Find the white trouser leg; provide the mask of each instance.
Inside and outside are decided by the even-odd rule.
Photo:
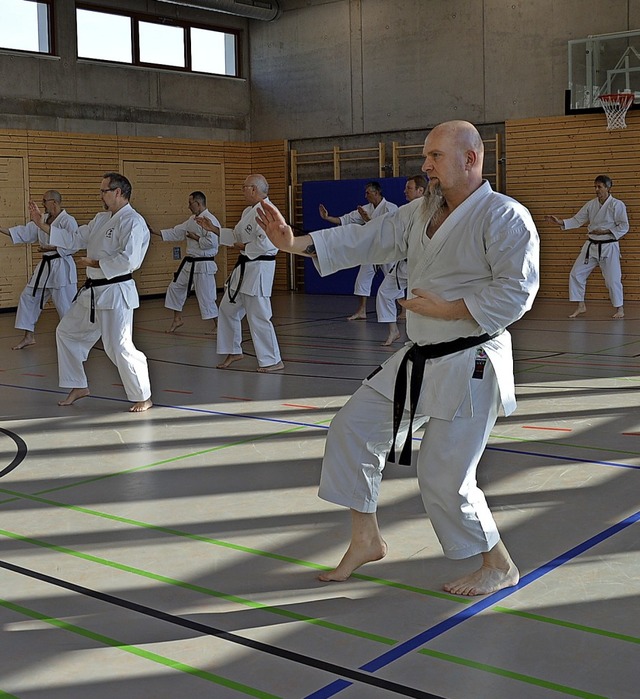
[[[586,282],[589,276],[598,263],[597,259],[590,255],[589,261],[585,264],[585,253],[581,251],[571,270],[569,278],[569,300],[573,302],[583,302],[585,297]]]
[[[171,281],[168,286],[165,296],[165,307],[171,310],[179,312],[182,311],[187,298],[187,292],[188,282],[191,264],[186,264],[181,271],[176,281]]]
[[[378,290],[376,297],[376,309],[378,322],[383,323],[389,323],[396,322],[397,316],[397,308],[396,299],[404,298],[405,288],[399,288],[395,274],[386,274]]]
[[[65,388],[87,388],[88,384],[83,365],[87,358],[90,350],[100,337],[100,330],[97,323],[90,323],[90,309],[75,302],[61,320],[56,329],[56,338],[58,358],[59,386]]]
[[[609,294],[612,305],[616,308],[623,306],[623,296],[622,275],[619,252],[612,250],[610,255],[601,259],[600,264],[602,272]]]
[[[58,289],[51,289],[51,294],[52,300],[60,318],[66,315],[72,304],[77,291],[76,284],[72,285],[66,285]]]
[[[354,295],[368,297],[371,293],[372,284],[376,271],[375,266],[371,264],[367,264],[365,265],[361,265],[356,278],[354,286]]]
[[[235,303],[230,303],[228,292],[225,291],[223,298],[220,305],[220,313],[218,318],[217,343],[217,353],[221,355],[234,354],[242,354],[242,327],[241,322],[246,313],[243,303],[243,294],[239,293],[236,298]]]
[[[259,367],[271,366],[281,361],[281,356],[275,330],[271,321],[272,313],[270,297],[244,295],[242,292],[238,295],[243,297],[243,303],[246,309],[248,323]]]
[[[202,319],[207,320],[217,318],[219,314],[218,307],[216,303],[216,286],[215,277],[211,274],[203,274],[194,274],[194,288],[196,297],[198,301]]]
[[[489,550],[500,540],[498,530],[483,493],[477,484],[476,477],[477,466],[497,418],[500,405],[499,389],[492,365],[487,360],[483,379],[471,379],[471,389],[473,416],[469,418],[456,417],[451,422],[432,418],[426,425],[417,461],[418,480],[423,502],[446,556],[455,559],[466,558]]]
[[[148,400],[151,395],[151,391],[148,367],[146,356],[134,346],[132,335],[133,323],[133,310],[125,307],[120,307],[115,309],[101,310],[96,309],[96,325],[100,327],[104,349],[110,360],[116,365],[128,399],[133,402],[140,402]]]
[[[14,328],[30,332],[34,332],[36,323],[40,316],[41,312],[40,303],[42,294],[42,290],[38,289],[35,296],[32,295],[33,289],[29,287],[25,287],[20,296],[19,299]],[[44,300],[43,305],[47,302],[51,295],[49,290],[44,289]]]

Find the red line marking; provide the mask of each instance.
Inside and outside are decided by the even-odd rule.
[[[115,383],[113,384],[112,385],[112,386],[119,387],[123,387],[123,384],[119,383]]]
[[[640,436],[640,432],[623,432],[622,435],[627,436]]]
[[[173,389],[162,389],[166,392],[176,393],[183,394],[192,394],[192,391]]]
[[[309,409],[317,409],[317,407],[316,406],[302,405],[296,404],[284,403],[283,406],[288,407],[302,408]]]
[[[544,427],[540,426],[522,426],[523,429],[533,429],[540,430],[557,431],[570,432],[573,430],[570,428]]]
[[[230,396],[223,395],[222,398],[228,398],[226,399],[245,401],[250,401],[254,399],[252,399],[240,397]]]
[[[22,373],[23,376],[41,377],[45,377],[46,375],[34,373]]]

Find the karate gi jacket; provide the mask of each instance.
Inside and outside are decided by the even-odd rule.
[[[584,223],[588,223],[589,240],[594,241],[612,240],[608,234],[592,234],[591,230],[609,230],[617,242],[622,237],[629,231],[629,224],[626,207],[624,203],[610,195],[602,205],[596,197],[585,204],[573,218],[563,220],[563,229],[567,230],[581,227]],[[613,254],[619,254],[619,245],[616,241],[602,246],[596,257],[605,259]],[[586,256],[590,241],[585,241],[579,256]]]
[[[397,205],[383,198],[375,209],[372,203],[368,203],[362,206],[369,216],[371,220],[392,212],[397,211],[398,207]],[[339,217],[341,225],[345,225],[353,223],[361,225],[367,222],[362,217],[357,209],[349,213]]]
[[[324,276],[359,263],[384,263],[408,258],[409,289],[420,288],[430,291],[447,300],[463,299],[473,318],[469,319],[444,320],[407,312],[407,334],[411,342],[385,362],[381,370],[364,382],[391,400],[398,367],[403,356],[412,344],[433,344],[486,333],[497,336],[482,345],[495,370],[504,412],[509,415],[516,407],[510,335],[505,329],[530,309],[538,289],[539,239],[532,217],[526,208],[514,200],[492,190],[488,182],[484,183],[448,216],[430,240],[425,233],[428,221],[424,199],[420,198],[400,207],[398,211],[372,221],[365,226],[348,225],[311,233],[318,256],[314,260],[319,273]],[[417,413],[448,420],[457,416],[468,417],[473,414],[470,386],[477,347],[427,361]]]
[[[77,272],[75,263],[72,256],[76,250],[72,247],[57,245],[56,250],[60,256],[48,263],[50,267],[50,273],[45,269],[40,279],[40,285],[46,284],[47,289],[59,289],[69,285],[77,285]],[[25,225],[12,227],[9,230],[13,243],[38,244],[42,246],[56,245],[50,239],[50,234],[42,230],[32,221]],[[56,220],[54,225],[67,231],[69,235],[73,235],[78,227],[76,219],[69,215],[66,210],[62,210]],[[26,287],[33,289],[41,267],[44,263],[40,261],[34,271]],[[45,222],[49,223],[50,215],[46,214]],[[45,256],[52,254],[52,251],[43,253]]]
[[[196,223],[194,215],[183,223],[169,229],[162,229],[161,234],[164,241],[181,241],[186,239],[186,256],[195,257],[211,257],[211,261],[200,261],[195,264],[194,274],[215,274],[218,268],[214,258],[218,251],[219,243],[217,234],[204,229]],[[215,216],[206,209],[199,215],[209,219],[217,228],[221,228],[221,224]],[[190,232],[199,236],[197,241],[185,235]]]
[[[279,251],[271,242],[257,222],[256,217],[260,202],[244,209],[239,223],[232,229],[221,228],[220,243],[230,246],[237,242],[246,244],[243,253],[251,261],[262,255],[275,256]],[[240,292],[252,296],[270,297],[275,275],[275,261],[266,261],[258,260],[246,264]],[[236,289],[240,279],[240,268],[234,268],[229,280],[229,288]],[[273,205],[267,197],[266,201]]]
[[[150,233],[145,219],[128,204],[127,204],[114,214],[108,211],[99,213],[86,225],[80,226],[74,235],[54,225],[51,229],[51,244],[65,246],[77,249],[86,249],[87,257],[99,261],[99,268],[87,267],[86,272],[88,277],[95,279],[105,278],[109,279],[131,273],[140,268],[149,245]],[[127,281],[93,288],[96,309],[112,309],[120,307],[135,308],[139,307],[139,299],[135,281]],[[90,293],[86,290],[79,294],[76,302],[90,308]]]

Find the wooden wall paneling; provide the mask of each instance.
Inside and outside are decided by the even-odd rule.
[[[0,155],[0,226],[6,228],[25,224],[28,220],[25,182],[27,178],[25,157],[7,157]],[[32,245],[14,244],[9,236],[0,235],[0,309],[17,306],[19,297],[32,270],[31,251]]]
[[[565,231],[544,221],[544,214],[555,214],[562,218],[570,218],[594,195],[593,180],[599,174],[609,175],[615,183],[611,194],[626,203],[631,229],[621,241],[623,277],[626,301],[640,301],[640,277],[638,273],[640,256],[640,113],[633,111],[627,115],[627,129],[607,131],[604,113],[507,121],[506,129],[507,193],[522,202],[531,211],[539,231],[541,240],[541,285],[539,294],[541,298],[568,299],[568,274],[586,237],[586,227]],[[600,270],[594,270],[587,285],[587,299],[609,300]]]

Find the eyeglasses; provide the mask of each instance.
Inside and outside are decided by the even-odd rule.
[[[102,194],[106,193],[110,191],[114,191],[119,188],[117,187],[109,187],[111,188],[104,189],[100,189],[100,191]]]
[[[51,198],[48,199],[44,198],[43,197],[42,202],[43,204],[47,204],[45,203],[52,201],[56,201],[55,199]]]

